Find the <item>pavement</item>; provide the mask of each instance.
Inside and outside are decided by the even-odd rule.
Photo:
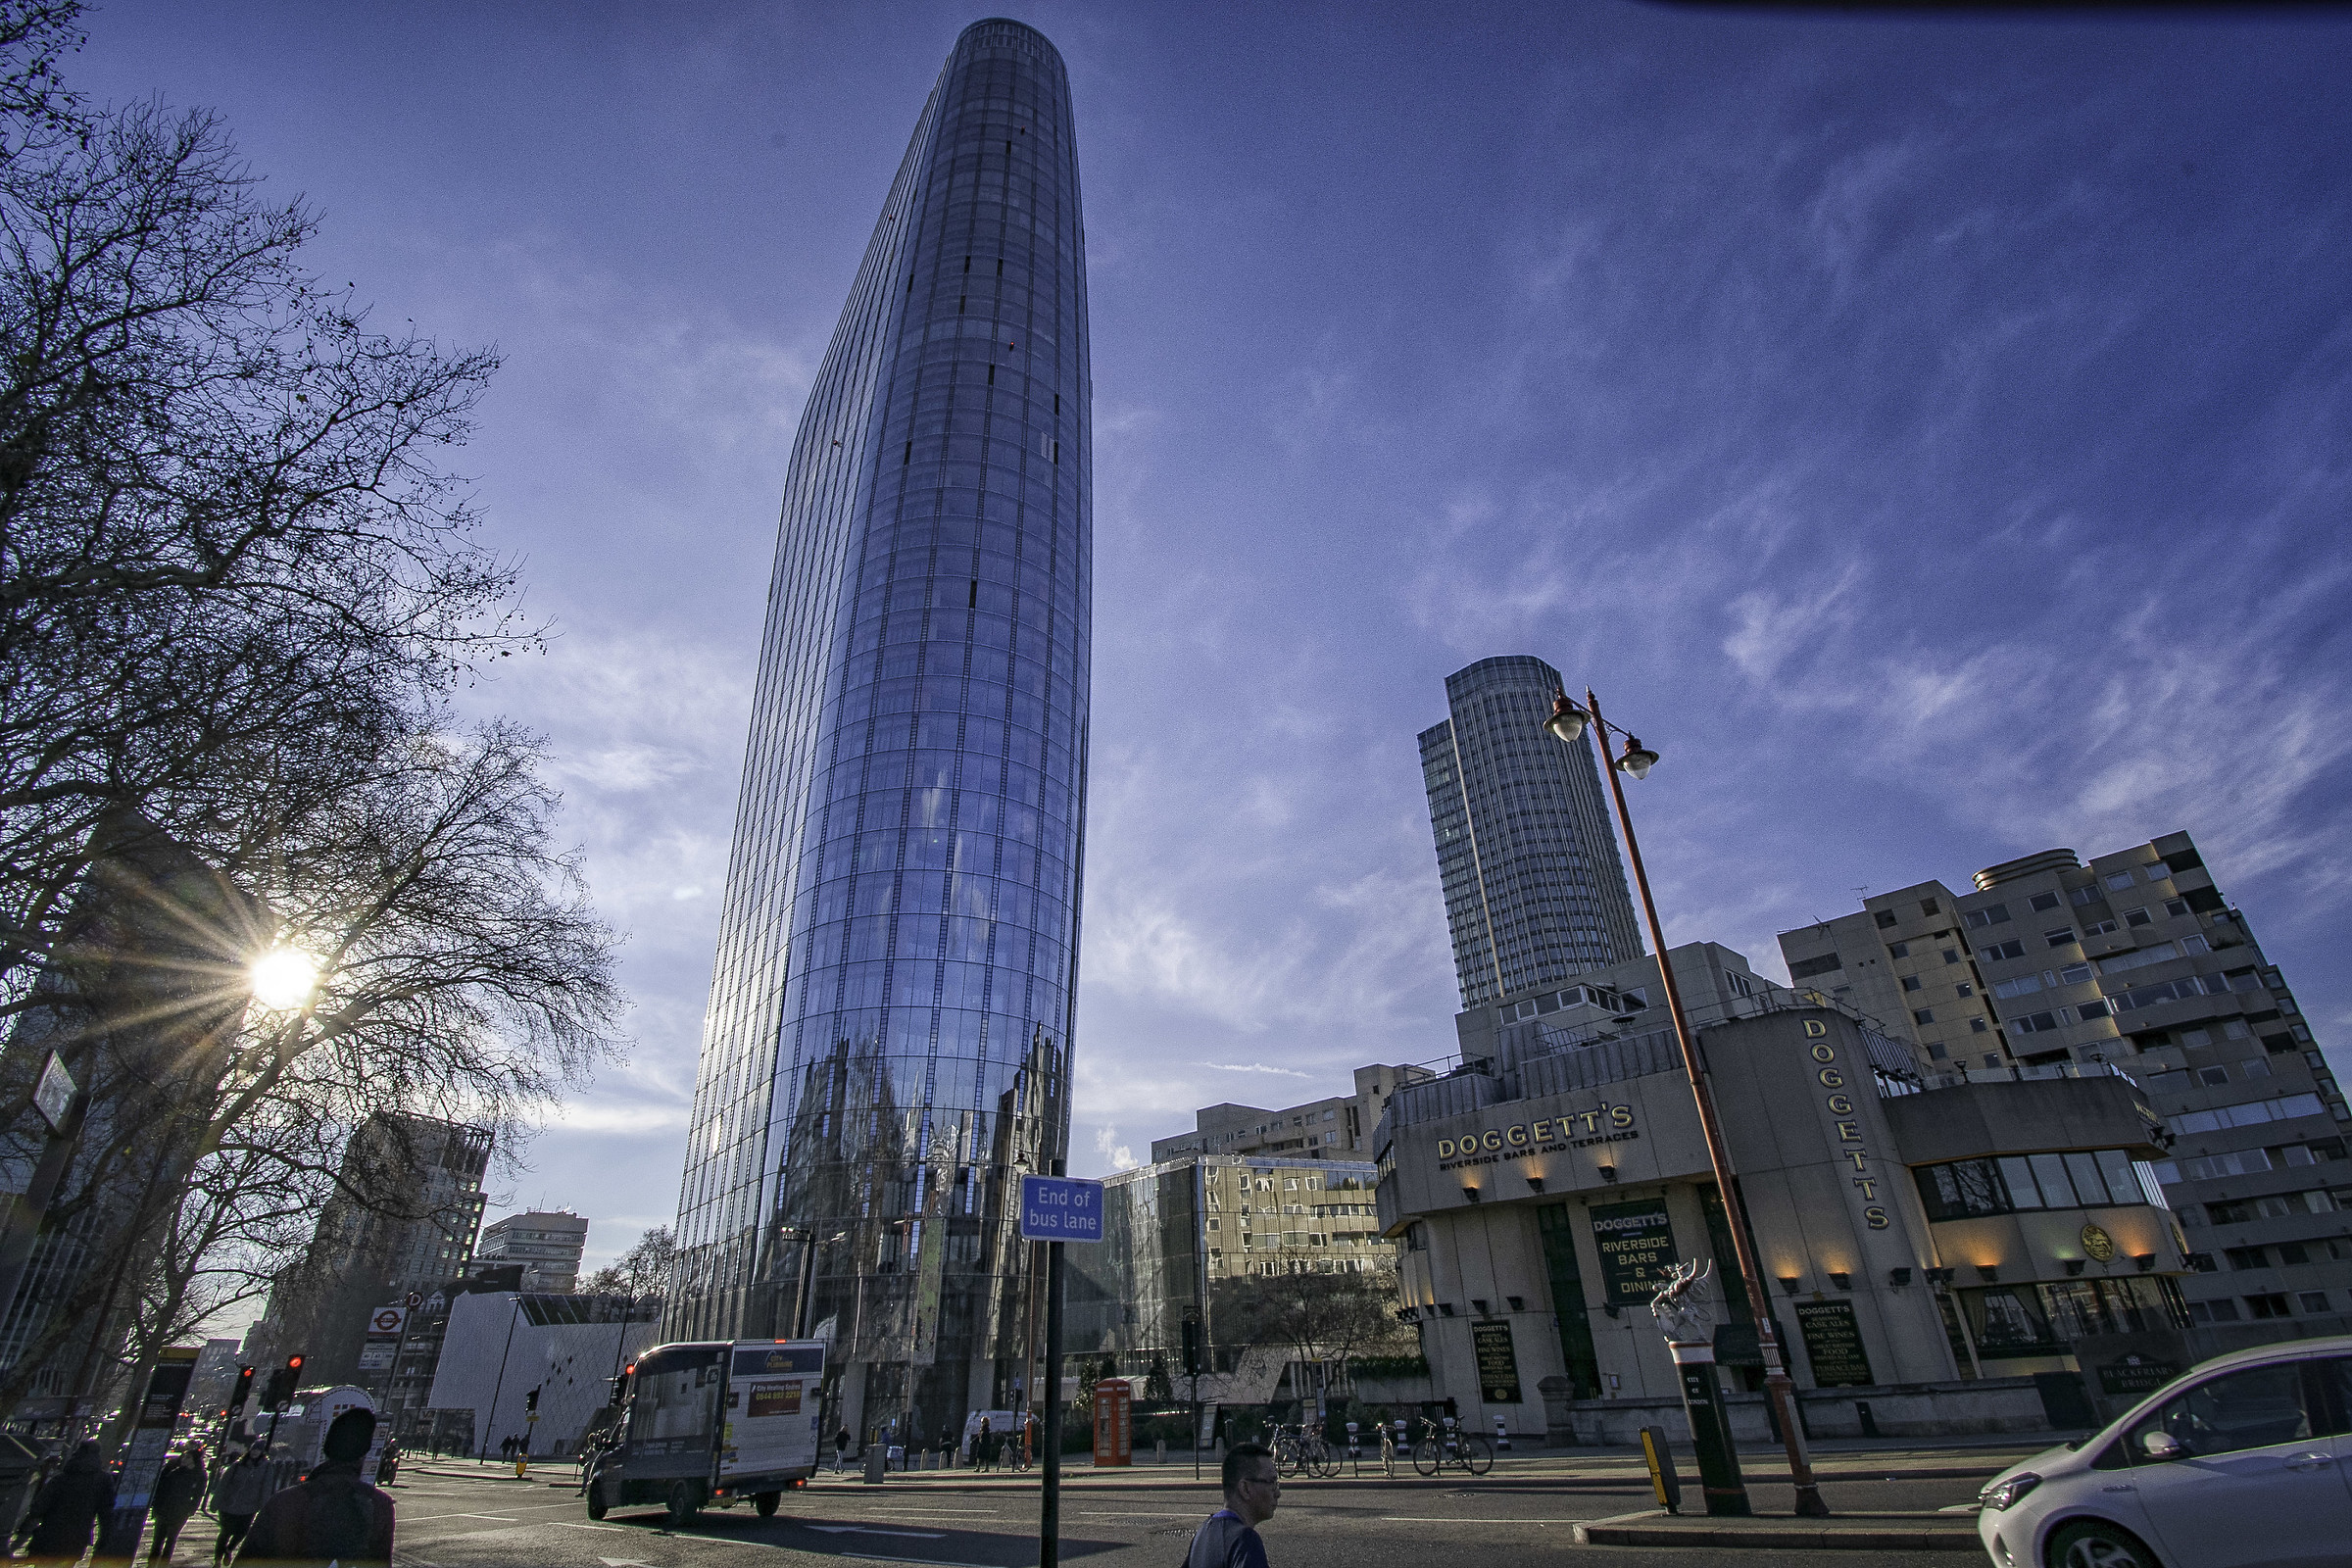
[[[1790,1489],[1775,1482],[1777,1449],[1742,1454],[1757,1516],[1740,1521],[1667,1515],[1656,1507],[1639,1452],[1623,1449],[1530,1449],[1502,1455],[1489,1476],[1381,1477],[1376,1459],[1336,1479],[1286,1481],[1281,1511],[1262,1529],[1275,1568],[1348,1568],[1402,1559],[1419,1568],[1490,1568],[1557,1552],[1638,1568],[1753,1561],[1760,1550],[1835,1551],[1841,1568],[1925,1568],[1977,1548],[1970,1501],[1984,1479],[2044,1443],[1887,1446],[1817,1452],[1831,1522],[1793,1518]],[[707,1511],[693,1527],[672,1534],[656,1508],[617,1510],[602,1523],[587,1520],[574,1465],[535,1465],[525,1481],[505,1466],[411,1455],[396,1488],[400,1568],[737,1568],[725,1558],[760,1557],[742,1568],[847,1568],[849,1562],[906,1563],[912,1568],[1025,1568],[1038,1560],[1038,1473],[895,1472],[879,1487],[832,1471],[788,1494],[776,1517],[762,1521],[748,1507]],[[1061,1557],[1102,1560],[1102,1568],[1169,1568],[1217,1498],[1213,1464],[1195,1482],[1188,1453],[1181,1462],[1097,1470],[1081,1458],[1064,1469]],[[202,1565],[183,1541],[181,1564]]]

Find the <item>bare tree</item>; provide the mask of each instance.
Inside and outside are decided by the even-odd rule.
[[[581,1289],[586,1293],[624,1296],[636,1300],[667,1295],[677,1250],[676,1242],[668,1226],[657,1225],[648,1229],[618,1259],[588,1276]]]
[[[168,1150],[183,1163],[143,1199],[142,1236],[177,1215],[163,1240],[144,1243],[128,1289],[142,1305],[123,1359],[135,1385],[174,1332],[262,1289],[284,1267],[296,1215],[339,1192],[348,1205],[401,1219],[397,1185],[350,1181],[340,1160],[354,1131],[374,1119],[406,1117],[476,1124],[512,1147],[530,1118],[615,1052],[621,1000],[612,974],[613,936],[589,907],[571,858],[551,841],[558,797],[539,777],[536,740],[513,726],[493,724],[466,736],[411,735],[383,760],[378,775],[226,870],[278,913],[281,939],[318,956],[322,972],[313,1000],[296,1009],[250,1009],[222,1051],[190,1067],[169,1095],[133,1102],[139,1074],[116,1070],[102,1076],[124,1107],[111,1118],[126,1155]],[[44,1348],[31,1344],[0,1378],[0,1408],[21,1396]],[[51,1314],[49,1336],[60,1340],[101,1302],[92,1295]],[[92,1161],[84,1188],[59,1207],[96,1200],[121,1182]],[[95,1270],[80,1288],[128,1304],[122,1282]]]
[[[325,290],[299,264],[317,220],[300,203],[270,205],[214,118],[140,105],[82,118],[80,135],[41,142],[0,100],[0,144],[20,147],[0,168],[0,969],[19,993],[51,953],[74,890],[88,871],[95,825],[129,808],[197,853],[226,858],[370,774],[388,738],[415,724],[469,666],[532,643],[512,608],[515,570],[471,541],[475,517],[440,456],[461,441],[495,360],[485,352],[446,354],[416,335],[375,332],[346,291]]]
[[[1227,1346],[1282,1346],[1300,1360],[1337,1360],[1363,1353],[1386,1353],[1402,1337],[1395,1315],[1395,1280],[1383,1272],[1250,1275],[1210,1283],[1211,1323],[1216,1340]]]

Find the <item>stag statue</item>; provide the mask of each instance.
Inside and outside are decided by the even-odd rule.
[[[1695,1343],[1710,1340],[1713,1318],[1704,1284],[1709,1265],[1702,1261],[1686,1261],[1674,1265],[1665,1281],[1652,1296],[1651,1310],[1669,1343]]]

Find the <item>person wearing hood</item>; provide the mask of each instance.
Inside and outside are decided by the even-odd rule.
[[[360,1468],[372,1443],[376,1422],[373,1412],[365,1408],[344,1411],[329,1427],[321,1447],[322,1460],[302,1484],[279,1491],[267,1501],[254,1518],[236,1562],[272,1561],[337,1565],[341,1568],[389,1567],[393,1545],[395,1503],[388,1494],[361,1480]]]
[[[64,1568],[77,1562],[90,1544],[95,1524],[115,1507],[115,1479],[100,1456],[96,1440],[81,1440],[62,1468],[40,1487],[18,1529],[33,1563]]]

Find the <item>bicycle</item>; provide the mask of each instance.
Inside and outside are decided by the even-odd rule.
[[[1271,1443],[1278,1474],[1287,1478],[1303,1472],[1314,1477],[1328,1479],[1337,1477],[1341,1460],[1320,1436],[1300,1424],[1292,1426],[1277,1425],[1273,1430]]]
[[[1477,1433],[1464,1433],[1456,1429],[1441,1427],[1425,1418],[1421,1424],[1424,1434],[1413,1447],[1412,1456],[1416,1472],[1425,1477],[1436,1476],[1448,1462],[1456,1464],[1473,1476],[1483,1476],[1493,1468],[1494,1450],[1491,1443]]]

